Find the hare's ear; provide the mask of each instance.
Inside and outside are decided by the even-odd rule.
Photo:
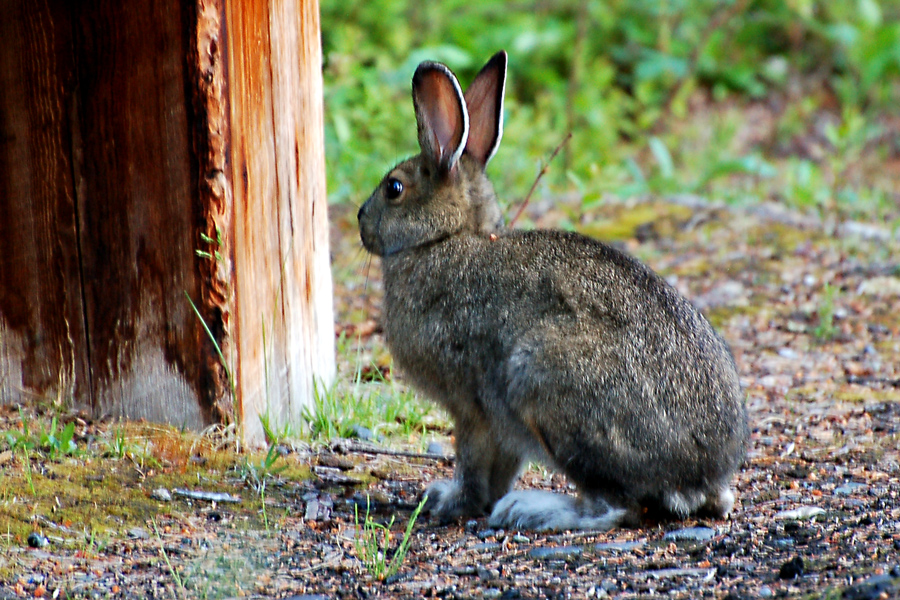
[[[449,173],[456,165],[465,148],[469,129],[468,116],[463,95],[457,79],[447,67],[439,63],[427,61],[419,65],[413,77],[413,98],[417,120],[419,144],[422,152],[431,165],[442,172]]]
[[[491,58],[478,74],[465,93],[465,99],[469,114],[470,128],[466,151],[484,167],[491,159],[499,146],[502,135],[503,107],[507,66],[507,55],[505,51],[500,51]]]

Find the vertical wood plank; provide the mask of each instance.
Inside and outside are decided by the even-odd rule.
[[[0,403],[31,401],[37,397],[81,398],[83,407],[90,407],[90,387],[79,266],[75,195],[72,177],[72,133],[68,124],[74,107],[70,91],[74,81],[70,12],[66,2],[0,0],[0,187]]]
[[[271,94],[271,48],[267,0],[252,0],[226,5],[230,58],[233,187],[235,210],[235,280],[237,313],[235,339],[237,349],[234,369],[244,436],[247,441],[261,441],[263,433],[258,415],[277,412],[277,407],[269,411],[268,399],[286,397],[287,391],[280,376],[287,368],[283,353],[276,350],[285,346],[286,332],[280,302],[281,262],[280,217],[277,195],[273,102]]]
[[[273,72],[273,90],[276,131],[276,154],[280,205],[289,207],[281,222],[281,240],[291,240],[282,250],[284,254],[283,300],[287,332],[287,383],[290,394],[276,422],[299,422],[303,409],[309,407],[315,378],[328,387],[334,375],[334,343],[333,294],[330,268],[324,155],[324,125],[318,0],[282,0],[271,5]]]
[[[188,116],[190,101],[186,65],[188,42],[180,0],[125,3],[110,0],[83,4],[75,22],[75,54],[78,67],[76,146],[83,149],[74,169],[78,200],[89,346],[96,413],[127,416],[199,428],[211,421],[210,408],[200,401],[201,361],[197,351],[200,334],[199,323],[184,295],[198,298],[199,288],[195,271],[195,224],[191,143]]]
[[[318,4],[313,0],[256,0],[228,5],[232,120],[232,152],[234,169],[236,302],[240,309],[237,321],[239,396],[246,440],[259,443],[264,438],[258,415],[266,415],[275,427],[287,422],[298,423],[302,409],[311,404],[314,377],[320,377],[327,386],[334,375],[334,351],[331,276],[329,267],[323,157],[321,59],[318,31]]]

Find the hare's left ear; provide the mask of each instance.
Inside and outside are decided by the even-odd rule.
[[[507,55],[505,51],[500,51],[491,58],[481,70],[465,92],[465,97],[470,123],[470,130],[466,147],[466,152],[478,161],[483,169],[497,151],[502,137],[503,121],[503,107],[507,66]]]
[[[450,173],[456,165],[465,148],[469,130],[469,122],[462,91],[454,74],[443,64],[427,61],[419,65],[413,77],[413,98],[417,120],[419,144],[423,155],[429,165],[440,173]]]

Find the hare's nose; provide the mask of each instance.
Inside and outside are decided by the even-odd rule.
[[[363,219],[365,211],[367,204],[368,203],[364,203],[360,208],[357,215],[358,221]]]

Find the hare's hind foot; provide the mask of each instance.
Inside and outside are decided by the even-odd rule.
[[[727,486],[723,486],[718,491],[709,494],[706,501],[701,510],[706,513],[722,519],[727,518],[733,509],[735,501],[735,496],[733,491]]]
[[[566,494],[529,490],[509,492],[497,502],[488,521],[490,527],[498,529],[545,531],[584,530],[607,530],[615,527],[627,519],[628,515],[626,510],[611,507],[604,502],[602,507],[593,502],[589,510],[575,498]]]

